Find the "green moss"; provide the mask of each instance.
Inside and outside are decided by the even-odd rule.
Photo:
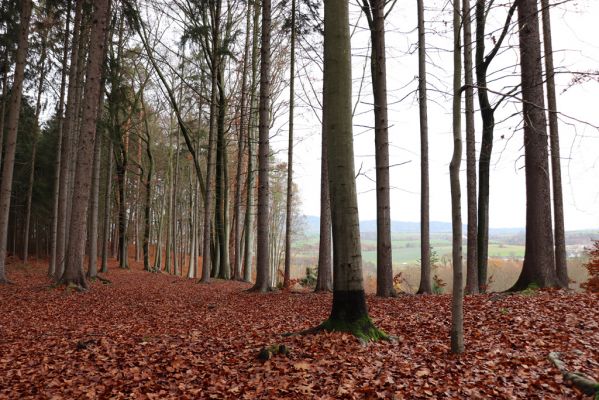
[[[527,287],[527,288],[522,291],[521,294],[527,296],[532,296],[537,294],[540,288],[538,284],[535,282],[531,282]]]
[[[362,342],[385,340],[387,341],[391,339],[389,335],[383,331],[377,328],[370,318],[367,315],[357,320],[351,322],[340,320],[335,320],[329,319],[323,322],[320,327],[324,330],[334,332],[347,332],[352,334],[358,338]]]

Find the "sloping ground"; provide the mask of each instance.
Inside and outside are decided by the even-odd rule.
[[[264,295],[245,292],[248,284],[217,281],[209,285],[167,275],[112,269],[107,276],[113,284],[92,283],[90,292],[81,293],[49,288],[42,265],[30,268],[10,267],[8,272],[15,285],[0,287],[0,398],[182,398],[407,398],[481,398],[563,399],[585,398],[581,393],[563,383],[560,372],[546,359],[549,351],[560,351],[568,367],[599,379],[599,299],[595,294],[549,293],[503,297],[493,302],[489,295],[466,298],[466,353],[460,358],[449,355],[449,296],[406,297],[384,300],[368,297],[371,314],[377,325],[399,338],[396,343],[379,343],[362,346],[347,334],[282,337],[281,333],[305,329],[321,322],[327,315],[332,295],[273,293]],[[284,343],[291,349],[289,357],[278,355],[263,363],[255,357],[262,346]]]

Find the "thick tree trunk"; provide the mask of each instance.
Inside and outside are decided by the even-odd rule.
[[[271,28],[271,0],[262,0],[262,13],[260,75],[259,129],[259,145],[258,158],[259,182],[257,213],[257,273],[256,282],[253,289],[262,292],[270,291],[269,236],[269,198],[270,194],[269,185],[269,152],[270,98],[270,63],[271,57],[270,50]]]
[[[334,281],[333,302],[331,313],[328,320],[323,323],[322,328],[327,330],[348,331],[363,340],[378,339],[385,336],[373,324],[368,315],[363,285],[358,208],[355,178],[352,126],[351,81],[351,62],[348,2],[344,0],[330,0],[325,3],[324,70],[324,106],[328,155],[330,195],[332,215]]]
[[[464,17],[463,21],[464,41],[464,68],[465,82],[466,150],[467,200],[467,264],[466,293],[473,294],[480,292],[479,291],[477,256],[477,209],[476,166],[476,148],[474,114],[473,60],[472,57],[472,38],[471,25],[472,17],[470,4],[470,0],[463,0],[463,8],[462,13]]]
[[[540,39],[537,2],[519,1],[518,6],[518,16],[520,53],[524,126],[524,137],[526,192],[526,231],[525,254],[523,268],[519,278],[510,290],[522,290],[533,284],[543,288],[559,286],[555,269],[555,261],[550,200],[551,196],[550,189],[548,157],[548,142],[544,104],[543,77],[542,73]]]
[[[83,272],[87,224],[87,211],[90,193],[94,144],[96,139],[96,128],[98,113],[100,87],[109,5],[109,0],[94,0],[95,9],[91,22],[93,39],[90,43],[86,77],[82,124],[78,144],[78,152],[70,226],[70,240],[68,245],[65,269],[60,282],[67,285],[73,284],[83,288],[88,287]]]
[[[553,204],[555,239],[555,252],[556,272],[559,286],[566,289],[569,285],[564,220],[563,194],[561,178],[561,168],[557,105],[555,86],[555,77],[553,57],[551,25],[550,18],[549,0],[541,0],[543,28],[543,33],[544,53],[547,90],[547,96],[550,140],[551,156],[551,164],[553,191]]]
[[[6,142],[2,173],[2,179],[0,183],[0,283],[6,283],[7,281],[5,270],[8,230],[8,225],[10,213],[10,208],[15,155],[21,103],[25,68],[28,46],[28,38],[30,21],[32,9],[32,0],[22,0],[21,5],[20,19],[18,31],[18,43],[15,68],[13,78],[13,83],[11,96],[9,102],[9,108],[6,123]]]
[[[4,134],[6,107],[8,95],[8,84],[9,66],[8,64],[9,56],[7,52],[4,55],[4,60],[2,66],[2,96],[0,104],[0,163],[1,165],[3,152]]]
[[[417,0],[418,16],[418,47],[419,81],[419,109],[420,131],[421,157],[421,229],[420,233],[421,239],[421,274],[418,294],[432,294],[431,275],[431,252],[430,239],[429,192],[428,129],[427,102],[426,49],[426,37],[424,19],[424,0]]]
[[[82,22],[82,6],[83,2],[77,1],[75,8],[75,14],[69,73],[69,84],[67,92],[67,101],[61,151],[60,180],[58,200],[58,222],[56,244],[56,270],[54,276],[55,280],[59,280],[63,274],[65,264],[67,239],[68,210],[69,196],[70,169],[74,132],[74,117],[77,113],[75,101],[78,86],[77,77],[78,75],[77,70],[83,68],[79,63],[81,20]]]
[[[295,57],[296,35],[296,0],[292,0],[291,19],[290,73],[290,88],[289,111],[289,129],[287,175],[287,188],[286,211],[285,240],[284,280],[283,285],[284,288],[289,288],[291,275],[291,243],[292,221],[293,199],[293,147],[294,123],[295,77]]]
[[[146,149],[148,164],[147,174],[145,182],[144,216],[143,245],[142,243],[143,253],[144,270],[151,271],[152,269],[150,265],[150,253],[149,249],[151,230],[151,209],[152,187],[152,180],[154,168],[154,162],[151,147],[151,137],[147,117],[145,110],[145,104],[142,91],[142,107],[144,107],[144,112],[143,112]],[[158,246],[155,251],[159,251]]]
[[[218,277],[224,279],[230,279],[230,264],[228,234],[228,203],[227,152],[225,134],[225,126],[226,100],[224,89],[224,72],[222,60],[219,63],[218,80],[219,96],[218,113],[217,130],[217,155],[216,166],[217,170],[216,175],[216,229],[218,237],[219,264],[219,272]]]
[[[458,355],[464,351],[463,311],[463,299],[462,258],[462,227],[461,206],[460,167],[462,155],[461,116],[461,76],[462,72],[461,47],[461,15],[459,2],[453,2],[453,23],[454,43],[453,52],[454,56],[453,97],[453,138],[454,144],[453,155],[450,165],[452,216],[452,253],[453,275],[452,308],[451,343],[451,352]]]

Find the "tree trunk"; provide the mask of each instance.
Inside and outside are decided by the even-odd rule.
[[[99,205],[101,157],[102,141],[101,142],[101,134],[96,140],[93,157],[92,187],[91,190],[90,208],[89,249],[89,263],[87,275],[90,278],[94,278],[97,276],[98,240]],[[101,113],[102,101],[100,98],[99,105],[100,103],[98,113]]]
[[[453,96],[453,131],[454,149],[450,167],[452,214],[452,253],[453,275],[452,308],[451,343],[451,352],[455,354],[461,354],[464,350],[463,313],[463,299],[462,258],[462,227],[461,206],[460,167],[462,155],[461,116],[461,75],[462,71],[461,48],[461,15],[459,2],[453,2],[453,24],[454,42],[453,53],[454,57]]]
[[[463,0],[463,8],[462,13],[464,17],[463,21],[464,39],[464,57],[466,124],[466,153],[467,197],[467,264],[466,293],[473,294],[480,292],[479,291],[477,256],[477,201],[476,197],[477,193],[476,182],[476,148],[474,114],[473,62],[472,57],[472,38],[471,25],[472,17],[471,13],[470,0]]]
[[[22,0],[19,26],[18,31],[18,44],[16,56],[16,62],[13,80],[12,92],[9,102],[9,107],[6,125],[6,142],[2,173],[2,179],[0,185],[0,283],[6,283],[7,281],[5,270],[7,243],[8,225],[10,213],[14,165],[19,119],[22,95],[24,76],[28,45],[28,37],[32,6],[32,0]]]
[[[218,78],[217,74],[219,61],[219,57],[215,49],[218,47],[219,39],[219,24],[216,22],[212,28],[212,36],[213,50],[211,56],[211,91],[209,133],[209,137],[207,161],[206,184],[204,207],[204,214],[203,218],[205,231],[203,243],[202,277],[201,282],[206,283],[210,282],[211,268],[211,259],[213,254],[211,250],[212,214],[213,200],[214,192],[213,194],[212,184],[216,171],[216,127],[217,90]],[[214,21],[220,21],[222,0],[217,0],[214,6]]]
[[[151,209],[152,187],[152,180],[154,168],[154,164],[151,147],[151,137],[147,118],[148,117],[145,111],[145,104],[142,91],[141,99],[142,101],[146,148],[146,152],[148,163],[148,170],[145,182],[144,220],[143,243],[142,245],[143,249],[143,254],[144,270],[151,271],[149,249],[151,229]],[[159,251],[158,246],[156,251]]]
[[[270,94],[270,62],[271,58],[270,49],[271,27],[271,0],[262,0],[262,13],[260,75],[259,129],[259,152],[258,156],[259,182],[257,213],[257,273],[256,282],[253,289],[262,292],[270,291],[269,246],[269,140]]]
[[[65,100],[66,82],[68,67],[69,38],[71,15],[71,0],[67,2],[66,24],[64,37],[60,92],[59,103],[57,113],[59,123],[58,126],[58,141],[56,151],[55,176],[53,190],[53,208],[50,251],[50,257],[48,271],[48,276],[53,277],[56,272],[56,260],[57,246],[58,224],[59,194],[60,180],[61,176],[62,150],[65,133],[64,114],[64,106]],[[0,123],[0,130],[3,128]],[[0,142],[2,140],[0,134]]]
[[[561,168],[557,105],[555,86],[555,77],[553,57],[551,25],[550,18],[549,0],[541,0],[543,28],[543,36],[547,91],[547,96],[551,153],[551,164],[553,191],[553,205],[555,237],[555,254],[556,272],[559,286],[566,289],[569,285],[564,220],[563,193],[561,178]]]
[[[362,277],[362,262],[353,149],[351,87],[351,62],[348,3],[346,0],[330,0],[325,3],[324,66],[324,89],[323,104],[328,153],[330,195],[332,215],[334,281],[333,302],[330,317],[321,325],[324,330],[349,331],[362,340],[376,340],[386,336],[374,326],[368,315]]]
[[[295,89],[295,62],[296,28],[296,0],[292,0],[291,30],[290,67],[290,84],[289,115],[289,129],[288,152],[287,175],[287,189],[286,212],[285,239],[284,281],[283,282],[283,288],[290,288],[291,262],[291,241],[292,221],[293,199],[293,159],[294,111]]]
[[[105,183],[106,190],[104,200],[104,216],[103,214],[104,221],[103,225],[102,248],[101,273],[105,273],[108,272],[107,264],[109,247],[109,241],[111,218],[111,203],[112,181],[113,155],[113,143],[111,138],[108,138],[108,165],[106,173],[106,185]]]
[[[384,297],[394,296],[392,260],[390,204],[389,169],[389,155],[387,95],[385,41],[385,0],[370,0],[365,2],[366,13],[369,24],[372,44],[371,65],[371,71],[374,102],[375,136],[376,189],[377,215],[377,296]]]
[[[216,232],[218,236],[219,266],[219,272],[218,277],[224,279],[230,279],[230,265],[228,235],[228,203],[227,154],[225,134],[225,126],[226,100],[224,89],[224,69],[222,58],[219,63],[218,80],[218,91],[219,95],[218,108],[217,133],[217,143],[216,178],[215,182],[216,186]]]
[[[421,158],[421,229],[420,233],[421,239],[421,274],[418,294],[432,294],[431,277],[431,251],[430,240],[429,193],[428,130],[427,103],[426,48],[426,37],[424,21],[424,0],[417,0],[418,16],[418,47],[419,81],[419,108],[420,130]]]
[[[68,285],[73,284],[83,288],[88,287],[83,272],[83,264],[85,252],[85,243],[87,227],[87,211],[90,193],[94,144],[96,139],[96,124],[97,124],[100,89],[109,5],[109,0],[94,0],[95,9],[92,20],[92,35],[94,39],[90,43],[88,62],[87,67],[81,131],[79,136],[77,164],[73,194],[73,202],[70,225],[70,238],[67,251],[65,270],[61,278],[60,283]]]
[[[78,64],[79,62],[81,24],[82,18],[82,6],[83,2],[77,1],[75,8],[75,14],[69,73],[69,84],[67,94],[67,104],[65,114],[65,120],[60,157],[61,158],[60,173],[60,181],[58,199],[58,222],[56,244],[56,256],[55,260],[56,266],[54,277],[57,281],[62,277],[65,265],[67,238],[68,213],[71,154],[71,147],[73,146],[74,116],[77,112],[75,105],[75,99],[78,85],[77,78],[78,75],[77,70],[84,66]]]
[[[523,290],[533,284],[543,288],[559,286],[556,274],[551,212],[549,171],[548,158],[548,142],[544,104],[544,99],[538,12],[537,2],[527,2],[519,1],[518,6],[518,15],[522,90],[524,125],[524,137],[526,192],[526,231],[525,254],[523,268],[519,278],[510,291]]]
[[[329,187],[328,168],[328,152],[327,146],[325,113],[323,109],[323,117],[321,157],[321,180],[320,203],[320,223],[318,264],[317,275],[317,279],[315,291],[318,292],[324,291],[329,292],[333,290],[332,262],[331,236],[331,215]]]
[[[39,130],[39,118],[41,111],[41,99],[46,73],[46,68],[45,64],[47,56],[47,47],[48,29],[44,28],[41,41],[41,52],[38,66],[40,73],[35,110],[33,138],[30,169],[25,213],[26,213],[23,238],[23,244],[22,257],[23,263],[27,264],[28,260],[30,231],[31,213],[36,161]]]
[[[248,123],[248,165],[246,194],[247,198],[246,205],[245,224],[245,235],[244,272],[244,281],[250,282],[252,278],[252,263],[254,223],[254,183],[255,179],[254,162],[254,149],[255,133],[254,124],[257,119],[257,98],[256,93],[258,78],[258,56],[259,20],[261,12],[260,0],[253,1],[254,9],[253,19],[252,62],[252,78],[250,102],[250,111]]]

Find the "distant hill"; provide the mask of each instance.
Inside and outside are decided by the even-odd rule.
[[[391,221],[391,231],[394,233],[416,233],[420,232],[420,222],[396,221]],[[304,216],[305,226],[305,233],[310,234],[319,233],[320,219],[318,216]],[[431,233],[451,233],[451,222],[430,221],[430,229]],[[510,235],[524,232],[524,228],[491,228],[489,233],[496,235]],[[360,221],[360,230],[365,233],[376,232],[376,220],[368,220],[364,221]],[[465,235],[466,229],[466,224],[463,228]]]

